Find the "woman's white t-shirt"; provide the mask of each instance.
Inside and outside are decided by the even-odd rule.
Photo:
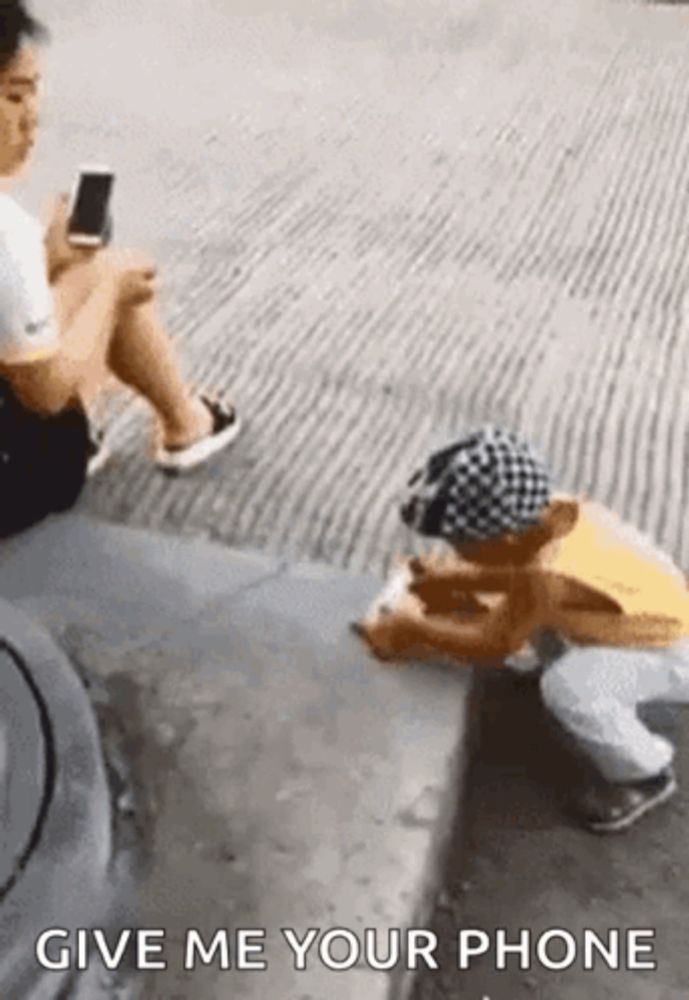
[[[52,355],[58,343],[58,332],[55,320],[53,297],[49,283],[43,231],[39,222],[22,208],[14,199],[3,193],[0,197],[0,364],[17,364],[30,362]]]

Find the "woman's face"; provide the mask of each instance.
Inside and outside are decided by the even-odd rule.
[[[36,51],[33,47],[24,46],[0,75],[0,176],[12,176],[19,172],[29,158],[35,143],[38,121],[39,91],[40,82],[39,63]]]

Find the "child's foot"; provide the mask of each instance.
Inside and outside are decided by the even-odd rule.
[[[619,785],[610,785],[604,793],[593,796],[582,807],[582,818],[591,831],[599,833],[612,833],[626,830],[643,816],[669,799],[677,791],[677,782],[672,769],[667,769],[655,777],[638,783]]]
[[[190,444],[178,447],[160,446],[155,460],[158,467],[164,471],[174,473],[189,471],[199,466],[216,454],[233,443],[237,437],[241,428],[241,424],[234,407],[203,397],[201,401],[210,414],[212,422],[210,432]]]

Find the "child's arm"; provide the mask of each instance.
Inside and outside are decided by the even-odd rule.
[[[417,561],[409,565],[413,575],[410,591],[422,604],[429,615],[440,614],[471,609],[480,610],[482,601],[477,595],[505,594],[511,589],[517,569],[510,567],[484,567],[455,559],[441,562]]]
[[[431,560],[418,558],[410,561],[409,565],[413,578],[411,590],[423,600],[438,590],[493,592],[505,592],[510,588],[515,572],[519,572],[518,567],[500,565],[496,566],[481,565],[456,559]]]
[[[518,651],[538,627],[545,624],[545,592],[537,574],[524,570],[516,571],[510,567],[509,574],[514,584],[505,600],[496,607],[480,616],[463,621],[456,616],[425,614],[416,600],[404,601],[398,609],[363,627],[362,632],[375,654],[384,659],[409,658],[421,655],[428,659],[428,654],[446,656],[454,660],[475,662],[500,660]]]
[[[538,617],[532,613],[516,621],[507,605],[501,605],[480,617],[464,621],[454,616],[426,615],[419,624],[418,640],[420,648],[427,652],[449,657],[453,660],[479,663],[483,661],[501,661],[520,650],[540,624]]]

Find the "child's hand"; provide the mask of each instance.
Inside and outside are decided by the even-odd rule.
[[[382,660],[397,660],[409,657],[418,646],[423,635],[422,622],[423,614],[415,601],[405,601],[403,605],[393,611],[377,615],[374,620],[352,623],[352,631],[365,641],[373,655]]]
[[[447,614],[455,612],[471,613],[483,610],[481,603],[471,591],[465,589],[459,590],[453,585],[453,581],[442,576],[430,573],[416,576],[410,586],[409,592],[418,601],[428,614]]]
[[[457,566],[457,557],[449,552],[436,548],[426,553],[422,556],[416,556],[409,559],[406,563],[414,579],[419,581],[442,576]]]
[[[414,580],[419,580],[423,578],[427,575],[427,566],[420,557],[417,556],[410,559],[408,563],[408,566]]]
[[[381,627],[381,623],[352,622],[350,627],[353,633],[365,642],[370,652],[379,659],[384,660],[391,659],[389,642],[386,641],[385,629]]]

